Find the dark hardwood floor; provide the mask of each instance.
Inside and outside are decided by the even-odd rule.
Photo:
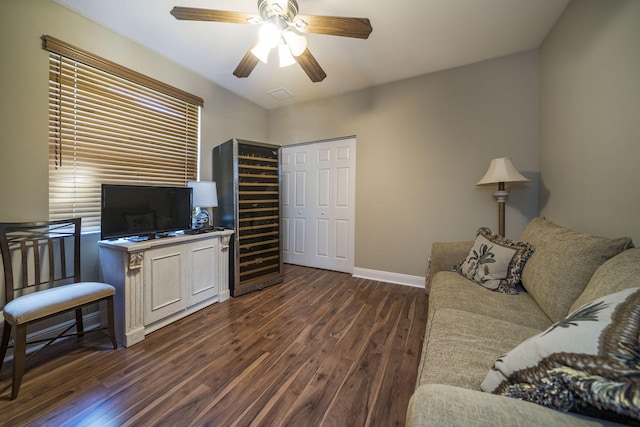
[[[0,424],[10,426],[30,425],[47,426],[184,426],[404,426],[407,404],[414,389],[426,319],[425,293],[421,289],[353,278],[347,274],[290,265],[285,265],[285,283],[211,306],[147,336],[144,341],[129,348],[110,349],[109,339],[101,334],[89,334],[79,342],[73,339],[56,344],[27,362],[27,369],[17,401],[9,401],[12,363],[6,363],[0,375]]]

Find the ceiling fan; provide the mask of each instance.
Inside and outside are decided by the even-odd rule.
[[[305,15],[298,15],[298,5],[296,0],[258,0],[259,15],[249,13],[175,6],[170,13],[178,20],[208,21],[245,24],[260,24],[259,38],[240,61],[233,74],[239,78],[248,77],[260,60],[266,63],[271,49],[278,48],[281,67],[297,62],[313,82],[320,82],[327,76],[307,47],[307,39],[301,33],[308,33],[367,39],[372,31],[369,19],[344,17]]]

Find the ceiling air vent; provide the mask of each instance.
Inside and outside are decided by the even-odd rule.
[[[279,88],[266,92],[275,98],[279,100],[283,100],[289,98],[294,97],[294,96],[291,92],[284,88]]]

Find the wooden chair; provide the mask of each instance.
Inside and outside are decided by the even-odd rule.
[[[113,348],[117,349],[114,322],[113,297],[116,289],[108,284],[96,282],[80,282],[80,262],[81,218],[74,219],[24,223],[0,223],[0,246],[3,264],[5,288],[4,323],[0,351],[0,369],[9,346],[12,328],[15,328],[13,377],[11,399],[15,399],[18,394],[25,367],[27,344],[48,341],[44,348],[59,338],[71,336],[83,337],[84,333],[82,310],[85,306],[103,301],[107,302],[107,328],[95,329],[100,330],[107,329]],[[46,319],[69,311],[75,311],[75,322],[55,338],[27,342],[27,326],[32,323]],[[77,333],[68,333],[75,325]]]

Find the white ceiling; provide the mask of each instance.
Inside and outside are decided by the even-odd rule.
[[[300,14],[370,18],[373,31],[368,40],[311,34],[307,35],[309,48],[328,76],[322,83],[312,83],[298,64],[285,68],[278,68],[276,56],[272,56],[268,64],[259,63],[248,78],[239,79],[231,74],[257,36],[259,26],[211,22],[179,21],[169,14],[173,6],[195,7],[257,13],[257,0],[54,0],[60,4],[108,28],[177,62],[221,86],[268,109],[334,95],[531,49],[539,46],[566,6],[569,0],[298,0]],[[288,90],[295,96],[281,101],[267,93],[281,88]]]

